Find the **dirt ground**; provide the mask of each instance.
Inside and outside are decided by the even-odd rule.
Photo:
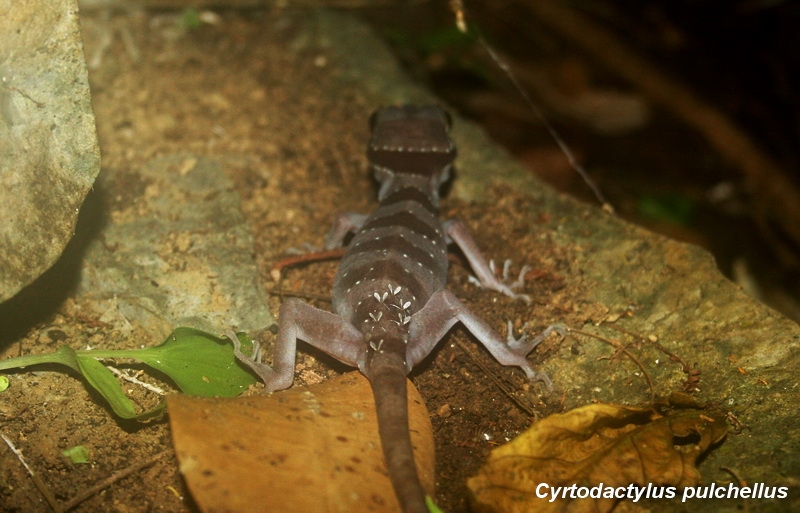
[[[153,157],[179,153],[230,157],[226,171],[235,182],[255,238],[255,256],[265,290],[276,290],[268,269],[290,249],[320,243],[334,214],[343,210],[367,212],[374,206],[374,186],[367,177],[363,150],[367,135],[367,116],[376,106],[356,92],[336,95],[337,108],[321,113],[313,92],[303,88],[337,72],[336,67],[313,49],[286,50],[287,41],[296,42],[299,18],[276,19],[269,12],[223,13],[216,24],[205,24],[195,31],[182,31],[180,16],[164,13],[118,14],[108,20],[95,13],[83,19],[88,56],[94,55],[101,31],[110,30],[117,36],[90,77],[103,160],[102,187],[108,215],[132,201],[142,192],[125,180]],[[196,510],[179,474],[166,417],[144,424],[120,421],[74,375],[41,368],[12,375],[12,386],[0,398],[1,430],[17,444],[28,464],[60,505],[87,494],[72,512],[109,511],[127,513],[151,511],[183,512]],[[447,512],[466,511],[465,482],[494,446],[515,436],[535,418],[560,409],[560,397],[543,398],[537,385],[528,385],[520,372],[500,366],[462,329],[456,329],[412,376],[431,412],[437,447],[438,502]],[[467,283],[468,270],[456,259],[449,282],[455,293],[499,330],[508,319],[529,319],[532,334],[556,319],[579,326],[590,314],[577,314],[560,298],[580,296],[569,279],[570,251],[539,246],[538,225],[518,213],[526,210],[525,200],[510,189],[487,190],[485,201],[492,210],[451,199],[444,202],[443,217],[459,217],[471,226],[487,254],[502,259],[510,257],[534,267],[525,291],[535,299],[533,313],[522,303],[480,291]],[[14,344],[2,348],[1,358],[31,352],[51,351],[64,342],[76,348],[109,341],[134,347],[140,342],[121,339],[110,326],[86,316],[70,293],[48,299],[48,284],[39,283],[39,310],[21,325],[22,332]],[[47,511],[43,496],[14,455],[3,447],[0,496],[3,512]],[[326,308],[336,262],[328,262],[288,270],[280,288],[307,297]],[[347,369],[308,350],[300,356],[299,365],[310,365],[323,377]],[[90,449],[90,462],[72,465],[60,452],[80,444]],[[560,343],[554,337],[530,357],[535,367]],[[271,351],[272,333],[253,334]],[[136,60],[124,43],[129,33],[139,53]],[[272,312],[277,312],[281,297],[273,293],[270,298]],[[101,489],[92,489],[110,477],[116,481]],[[270,109],[275,102],[291,105],[290,109]]]

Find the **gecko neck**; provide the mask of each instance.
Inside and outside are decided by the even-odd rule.
[[[428,175],[391,171],[387,169],[374,167],[375,173],[380,182],[380,187],[378,195],[378,199],[381,204],[392,203],[391,198],[396,201],[399,194],[413,194],[412,199],[422,200],[425,207],[432,211],[438,212],[439,204],[439,189],[451,172],[448,166]]]

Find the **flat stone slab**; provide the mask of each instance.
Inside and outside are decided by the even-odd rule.
[[[88,246],[77,299],[94,311],[101,321],[122,328],[136,326],[154,334],[168,335],[176,326],[189,326],[216,333],[229,328],[247,331],[261,330],[272,323],[265,292],[258,282],[258,274],[253,257],[253,237],[242,213],[239,196],[230,179],[225,174],[220,160],[186,154],[155,158],[135,172],[116,174],[103,178],[100,185],[110,208],[107,222],[100,230],[99,236]]]

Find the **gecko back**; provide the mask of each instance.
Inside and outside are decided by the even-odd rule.
[[[380,182],[379,206],[362,224],[350,243],[334,280],[333,307],[336,313],[347,319],[370,339],[385,333],[402,337],[407,330],[410,317],[424,305],[433,293],[445,287],[448,267],[445,234],[439,219],[439,187],[448,177],[457,151],[448,134],[449,122],[447,115],[437,107],[385,107],[374,114],[371,121],[373,132],[368,146],[367,155],[376,178]]]

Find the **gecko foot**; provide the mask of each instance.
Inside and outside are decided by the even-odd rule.
[[[506,285],[509,289],[513,290],[524,286],[526,274],[531,270],[531,266],[525,265],[523,266],[516,281],[509,283],[509,278],[511,262],[511,259],[506,259],[503,265],[502,276],[502,283]],[[490,269],[494,275],[496,273],[496,268],[494,260],[490,260],[489,263]]]
[[[507,328],[507,344],[512,351],[523,358],[529,354],[533,349],[554,332],[558,333],[562,337],[566,335],[567,329],[564,325],[556,324],[550,326],[537,336],[531,340],[527,340],[527,336],[523,333],[519,338],[515,338],[513,334],[513,326],[511,321],[508,321]],[[548,393],[552,392],[553,388],[552,382],[546,373],[535,371],[526,361],[521,367],[530,381],[541,381],[545,386]]]
[[[554,324],[548,327],[536,337],[530,340],[527,339],[527,335],[523,333],[519,338],[515,338],[513,334],[513,326],[510,320],[507,323],[508,330],[507,341],[508,346],[517,354],[524,356],[528,354],[551,334],[555,332],[563,337],[567,334],[567,329],[564,325],[558,324]],[[526,324],[523,329],[528,325]]]
[[[494,282],[483,283],[477,278],[473,276],[468,277],[468,281],[480,287],[484,286],[502,293],[514,299],[522,300],[527,304],[531,304],[531,300],[528,295],[514,292],[514,289],[523,287],[525,282],[525,276],[531,269],[528,265],[523,266],[518,277],[515,281],[511,282],[509,276],[510,272],[511,260],[507,259],[503,265],[502,276],[501,280],[496,278],[497,270],[494,260],[490,260],[488,265]]]
[[[534,370],[531,367],[523,368],[527,376],[530,381],[541,381],[544,385],[548,394],[553,391],[553,385],[551,380],[547,374],[543,372],[538,372]]]
[[[260,344],[254,341],[253,353],[249,356],[244,354],[241,350],[241,344],[238,338],[233,331],[227,331],[223,336],[229,338],[233,344],[234,348],[234,354],[238,360],[249,368],[258,375],[269,389],[269,383],[276,381],[277,372],[268,365],[262,362],[263,353]]]

